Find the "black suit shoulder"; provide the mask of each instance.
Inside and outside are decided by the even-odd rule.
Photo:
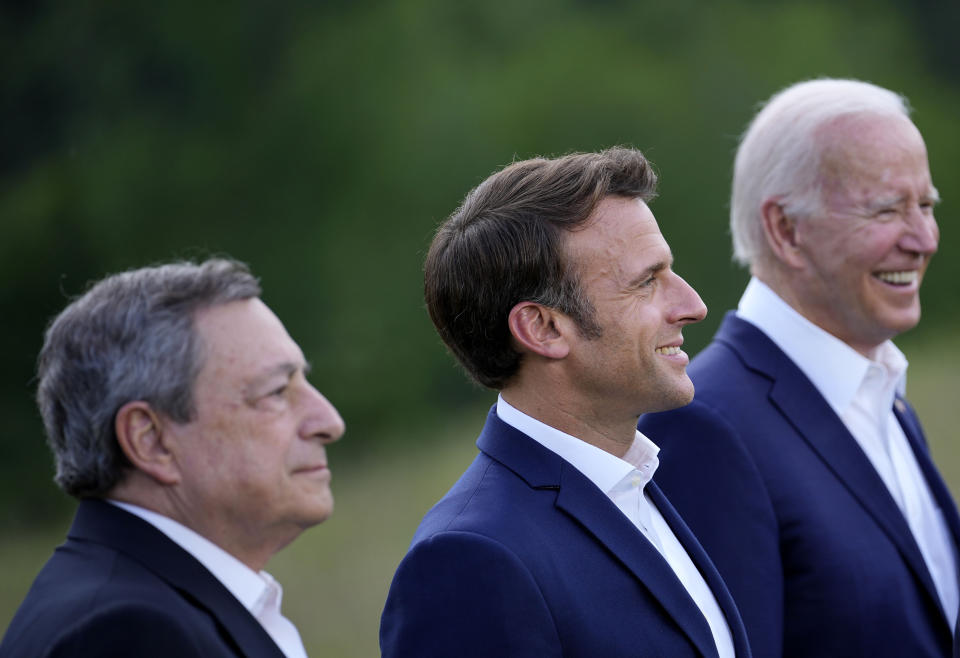
[[[199,603],[185,596],[135,560],[105,546],[71,539],[57,550],[38,575],[20,608],[13,619],[0,648],[2,658],[49,656],[188,656],[237,656],[224,638],[217,622]]]
[[[0,658],[35,658],[39,656],[202,656],[221,657],[248,656],[281,658],[282,653],[257,620],[199,561],[153,526],[126,511],[102,501],[88,500],[81,502],[66,542],[58,547],[38,575],[0,642]]]
[[[95,608],[59,633],[42,655],[52,658],[83,656],[112,657],[131,656],[160,657],[165,656],[200,657],[212,655],[234,655],[210,646],[198,632],[194,624],[186,624],[182,614],[158,601],[126,601]]]

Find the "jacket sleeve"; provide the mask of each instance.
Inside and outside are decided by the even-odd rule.
[[[498,656],[504,658],[548,658],[562,655],[554,621],[537,584],[528,569],[514,553],[492,539],[472,533],[445,531],[416,543],[401,563],[395,575],[381,620],[380,641],[383,658],[423,658],[456,656],[462,658]]]

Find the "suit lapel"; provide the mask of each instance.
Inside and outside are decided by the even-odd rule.
[[[953,549],[956,556],[960,551],[960,516],[952,496],[930,457],[922,427],[912,408],[906,400],[898,397],[895,402],[894,412],[914,453],[915,457],[937,505],[940,509],[950,534]],[[954,644],[955,656],[960,656],[960,614],[954,630]],[[960,587],[960,574],[958,574],[958,587]]]
[[[710,629],[703,615],[663,557],[596,486],[573,466],[526,435],[500,420],[492,409],[477,446],[492,458],[503,464],[527,482],[534,489],[557,489],[556,506],[580,525],[623,564],[650,592],[705,657],[717,657],[717,651]]]
[[[186,598],[210,613],[224,630],[224,639],[231,644],[238,655],[260,658],[283,658],[283,654],[261,625],[250,613],[203,565],[164,534],[145,521],[119,508],[102,501],[87,500],[81,503],[69,536],[107,545],[136,560],[180,592]]]
[[[960,548],[960,516],[953,498],[931,459],[921,425],[913,410],[906,400],[898,397],[895,403],[894,412],[909,442],[926,481],[931,491],[937,504],[940,508],[950,532],[955,548]]]
[[[675,535],[707,583],[725,617],[732,636],[736,656],[743,657],[750,656],[749,644],[742,619],[730,592],[716,568],[699,542],[662,491],[653,481],[647,485],[646,490]]]
[[[716,646],[711,632],[704,616],[662,555],[638,531],[597,487],[572,466],[564,464],[556,505],[584,527],[641,581],[704,656],[716,656]]]
[[[767,336],[753,325],[736,317],[731,313],[726,318],[717,335],[718,339],[734,349],[749,367],[764,374],[772,380],[769,398],[800,435],[898,548],[906,563],[939,607],[939,598],[919,548],[902,513],[862,449],[830,406],[802,372]]]

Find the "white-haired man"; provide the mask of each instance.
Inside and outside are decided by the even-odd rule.
[[[795,84],[772,97],[749,125],[736,155],[731,212],[735,256],[753,275],[736,311],[729,313],[711,344],[693,360],[689,372],[697,390],[694,402],[683,409],[641,417],[640,430],[662,442],[664,459],[656,478],[713,557],[743,615],[755,656],[942,657],[954,655],[958,604],[957,550],[960,528],[956,506],[930,458],[920,424],[903,397],[906,360],[890,339],[916,325],[920,317],[919,287],[940,235],[932,210],[939,197],[930,177],[925,144],[901,96],[871,84],[850,80],[822,79]]]

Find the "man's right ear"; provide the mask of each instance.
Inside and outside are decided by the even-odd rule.
[[[122,406],[115,416],[115,431],[120,448],[134,467],[162,484],[176,484],[181,479],[176,461],[167,444],[164,421],[146,401],[131,401]]]
[[[762,224],[765,236],[770,249],[777,259],[789,268],[800,268],[804,263],[798,241],[796,220],[786,215],[782,205],[779,200],[771,198],[766,200],[761,206]]]
[[[556,309],[532,302],[525,301],[517,304],[512,308],[508,316],[508,326],[511,334],[521,349],[552,359],[563,359],[569,352],[570,346],[566,338],[565,326],[572,321]]]

